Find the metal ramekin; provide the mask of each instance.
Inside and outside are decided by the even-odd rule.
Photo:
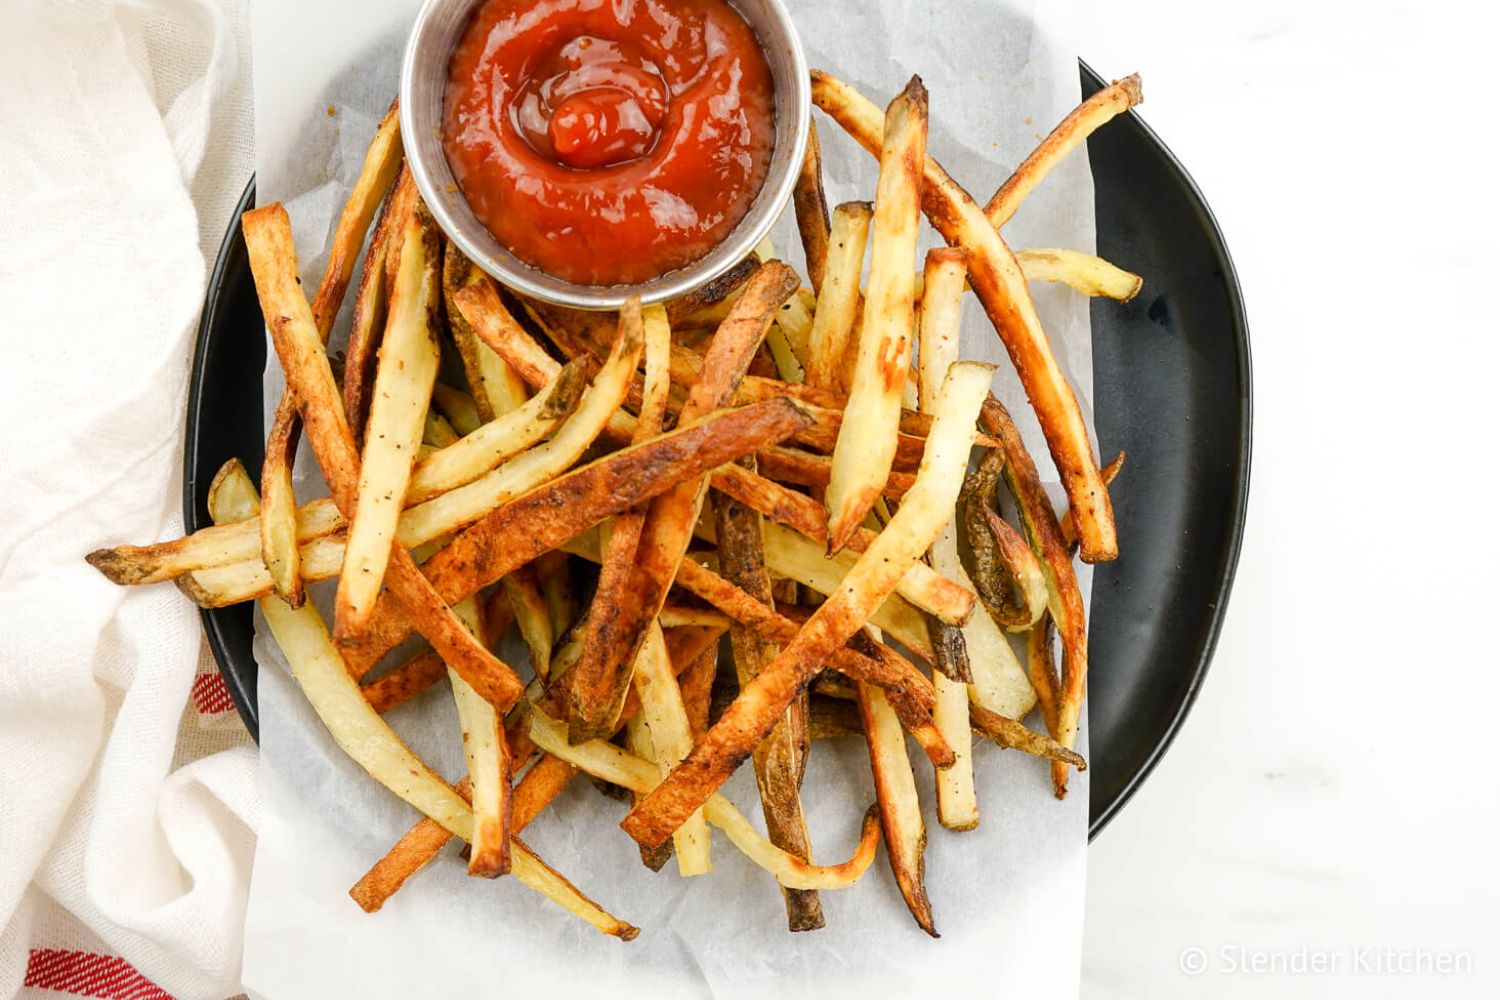
[[[647,304],[677,297],[715,278],[752,253],[789,202],[805,149],[810,119],[810,81],[804,53],[793,23],[781,0],[730,0],[751,26],[766,53],[775,89],[776,139],[768,175],[744,219],[705,257],[639,285],[593,286],[566,281],[525,263],[500,244],[475,216],[456,185],[441,142],[443,103],[450,57],[480,0],[426,0],[417,16],[403,59],[399,112],[406,156],[420,193],[442,229],[470,259],[502,283],[522,293],[560,305],[586,309],[617,309],[630,294],[639,294]]]

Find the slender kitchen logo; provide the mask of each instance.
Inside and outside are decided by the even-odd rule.
[[[1237,976],[1320,976],[1337,977],[1360,976],[1380,978],[1464,976],[1473,973],[1473,956],[1469,951],[1454,949],[1403,948],[1374,945],[1363,945],[1345,949],[1319,948],[1304,946],[1288,948],[1261,948],[1237,944],[1226,944],[1210,949],[1195,946],[1186,948],[1178,955],[1178,967],[1183,974],[1194,977],[1206,975]]]

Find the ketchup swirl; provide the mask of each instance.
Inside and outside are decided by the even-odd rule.
[[[765,55],[748,24],[725,0],[487,0],[476,12],[452,57],[445,100],[444,147],[459,187],[479,220],[520,259],[569,281],[599,285],[638,283],[697,260],[723,239],[744,216],[766,178],[774,139],[773,88]]]

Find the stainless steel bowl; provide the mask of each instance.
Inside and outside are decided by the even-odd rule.
[[[810,81],[799,37],[781,0],[730,0],[756,33],[766,53],[775,89],[776,139],[768,175],[745,217],[720,244],[699,260],[638,285],[593,286],[566,281],[522,261],[500,244],[476,217],[459,191],[442,146],[443,101],[450,57],[480,0],[426,0],[419,12],[404,54],[400,96],[400,117],[406,156],[419,191],[442,229],[470,259],[502,283],[525,294],[557,304],[584,309],[617,309],[631,293],[649,303],[677,297],[716,277],[750,254],[770,229],[790,199],[806,144],[810,117]]]

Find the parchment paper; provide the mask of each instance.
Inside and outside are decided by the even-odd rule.
[[[1054,801],[1044,764],[976,740],[975,767],[983,822],[973,833],[947,832],[933,815],[932,770],[911,746],[928,825],[927,881],[941,940],[928,939],[911,920],[889,875],[884,849],[858,886],[822,895],[827,928],[791,936],[774,881],[715,833],[713,873],[684,881],[670,864],[656,875],[641,866],[635,846],[616,826],[625,809],[580,778],[525,833],[532,847],[604,906],[643,930],[630,944],[604,937],[510,879],[471,880],[451,846],[375,915],[365,915],[346,895],[350,886],[419,817],[340,753],[302,697],[268,636],[259,635],[263,814],[245,936],[244,982],[251,995],[271,998],[340,997],[623,995],[753,997],[771,994],[841,996],[932,995],[940,989],[1034,998],[1076,996],[1082,924],[1088,792],[1087,774],[1075,774],[1068,799]],[[838,73],[882,105],[912,73],[921,73],[931,93],[931,150],[981,203],[1079,96],[1066,4],[1000,0],[912,3],[899,0],[799,0],[791,4],[812,64]],[[287,202],[308,288],[319,276],[331,227],[375,125],[397,89],[399,57],[417,0],[260,0],[252,6],[259,200]],[[847,858],[873,790],[863,743],[843,739],[815,745],[803,793],[818,860]],[[1005,232],[1012,245],[1094,249],[1093,190],[1085,152],[1081,149],[1035,192]],[[451,698],[442,684],[388,716],[396,730],[441,773],[456,780],[464,767]],[[1033,288],[1052,343],[1091,420],[1092,373],[1087,301],[1064,288]],[[1053,475],[1046,449],[995,334],[972,299],[966,306],[964,356],[999,363],[996,388],[1018,419],[1045,479]],[[817,111],[830,202],[874,196],[875,163]],[[759,828],[762,821],[751,774],[739,773],[724,789]],[[801,256],[789,212],[776,231],[776,246],[800,268]],[[274,361],[265,375],[267,407],[273,407],[283,381]],[[302,497],[325,492],[304,454]]]

